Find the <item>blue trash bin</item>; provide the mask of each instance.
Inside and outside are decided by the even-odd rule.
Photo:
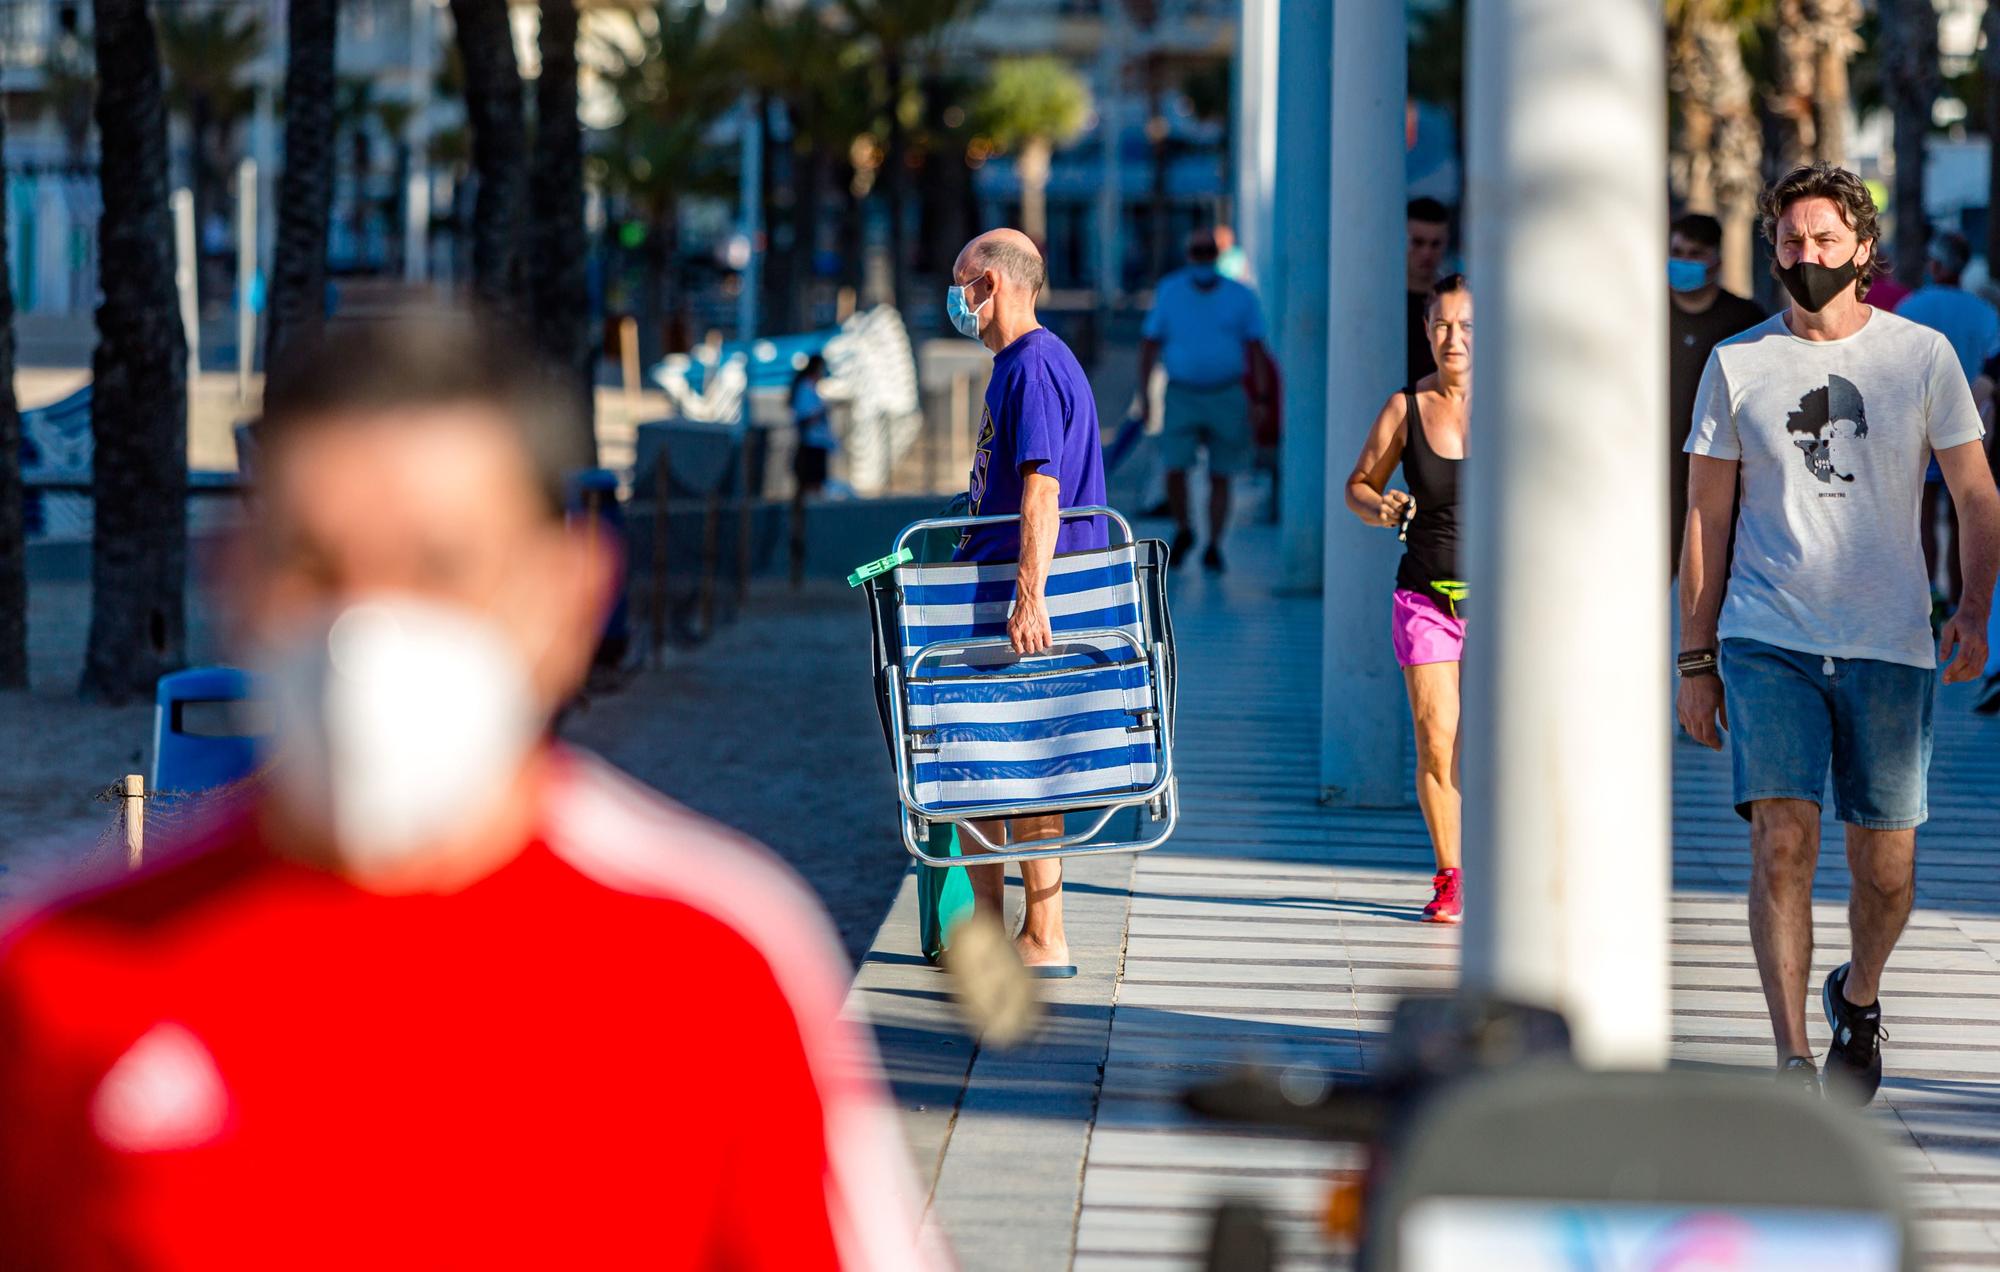
[[[191,793],[210,790],[238,781],[253,772],[267,738],[251,730],[249,707],[257,698],[252,677],[238,668],[204,666],[162,676],[157,685],[152,790]]]

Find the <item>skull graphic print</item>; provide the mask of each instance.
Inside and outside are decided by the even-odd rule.
[[[1839,439],[1863,439],[1868,433],[1865,402],[1854,383],[1842,376],[1829,374],[1825,385],[1811,389],[1802,396],[1797,407],[1787,416],[1786,427],[1810,472],[1821,483],[1854,482],[1853,472],[1841,472],[1834,451],[1834,442]]]

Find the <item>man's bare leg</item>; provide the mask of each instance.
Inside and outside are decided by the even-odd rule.
[[[1811,895],[1819,848],[1820,807],[1812,801],[1788,799],[1756,800],[1751,809],[1753,868],[1749,898],[1750,931],[1780,1064],[1795,1056],[1811,1056],[1805,1025],[1806,981],[1810,971],[1813,945]]]
[[[1227,476],[1211,475],[1208,512],[1209,532],[1209,546],[1219,549],[1228,525],[1231,505],[1232,478]]]
[[[1059,858],[1023,862],[1020,866],[1025,898],[1022,930],[1015,939],[1016,949],[1025,965],[1066,965],[1070,963],[1063,921],[1061,890],[1062,864]],[[994,844],[1017,843],[1060,835],[1064,820],[1058,815],[976,822],[981,833]],[[967,866],[977,912],[990,913],[1004,923],[1004,865]],[[968,852],[980,852],[976,845],[967,845]]]
[[[1006,921],[1004,898],[1005,866],[997,865],[967,865],[966,869],[974,901],[975,913],[988,914],[1004,926]],[[996,845],[1004,845],[1007,840],[1007,821],[998,819],[972,822],[973,826],[985,840]],[[984,851],[970,833],[961,837],[961,852],[969,857],[974,857]]]
[[[1165,481],[1169,511],[1178,531],[1185,532],[1191,531],[1191,515],[1187,474],[1186,470],[1169,470],[1165,476]]]
[[[1062,860],[1057,858],[1021,862],[1025,899],[1023,926],[1015,944],[1025,966],[1049,965],[1062,966],[1070,962],[1064,929],[1061,892]],[[1014,819],[1009,824],[1009,843],[1017,843],[1059,836],[1065,826],[1060,814]]]
[[[1851,877],[1849,912],[1851,963],[1842,994],[1853,1005],[1868,1006],[1877,1000],[1880,977],[1913,907],[1915,830],[1872,830],[1850,824],[1845,827],[1846,850]]]

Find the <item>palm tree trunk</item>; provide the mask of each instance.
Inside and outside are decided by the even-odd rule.
[[[1022,145],[1015,163],[1021,186],[1022,216],[1021,230],[1039,245],[1047,242],[1046,192],[1051,160],[1051,144],[1047,138],[1031,138]]]
[[[168,206],[167,137],[161,70],[154,28],[144,0],[94,0],[102,213],[99,224],[101,302],[97,311],[98,342],[93,358],[93,543],[91,623],[80,690],[84,697],[116,704],[150,691],[157,677],[183,662],[186,535],[186,346],[174,280],[173,232]]]
[[[1705,19],[1694,32],[1707,98],[1702,109],[1709,123],[1703,164],[1713,208],[1724,226],[1722,283],[1732,291],[1747,295],[1752,289],[1753,228],[1762,180],[1762,132],[1755,108],[1753,82],[1744,61],[1740,36],[1734,22]]]
[[[527,201],[527,139],[522,92],[505,0],[450,0],[465,77],[465,95],[477,189],[473,220],[473,288],[480,302],[495,313],[509,313],[517,307],[522,230]]]
[[[681,240],[678,195],[669,195],[663,202],[659,221],[661,250],[663,306],[671,338],[667,352],[687,352],[699,337],[693,329],[693,315],[688,299],[687,279],[680,252]]]
[[[1817,48],[1813,113],[1817,136],[1815,159],[1842,165],[1847,161],[1847,116],[1851,107],[1848,68],[1850,56],[1861,46],[1856,31],[1862,16],[1859,0],[1811,0],[1811,16]]]
[[[27,688],[28,679],[26,644],[27,628],[23,493],[21,475],[21,422],[13,388],[15,345],[12,324],[14,306],[10,272],[3,266],[8,256],[5,186],[0,184],[0,690]],[[4,151],[4,117],[0,117],[0,151]]]
[[[796,283],[792,295],[792,313],[795,330],[810,330],[814,322],[813,295],[817,286],[818,231],[832,161],[821,146],[813,145],[804,157],[794,211],[795,220],[792,275]]]
[[[583,211],[583,145],[578,109],[576,49],[578,18],[575,0],[541,0],[538,44],[542,68],[537,84],[536,132],[530,188],[533,248],[529,262],[535,339],[544,357],[567,380],[583,425],[566,458],[572,468],[595,467],[594,400],[594,347],[588,325],[587,247]]]
[[[1938,69],[1938,24],[1931,0],[1885,0],[1880,12],[1881,26],[1878,47],[1882,61],[1883,83],[1894,121],[1895,184],[1892,205],[1895,215],[1896,275],[1908,284],[1923,278],[1928,233],[1924,211],[1926,146],[1936,97],[1942,83]]]
[[[768,332],[783,331],[787,305],[794,290],[792,270],[796,255],[789,248],[802,231],[795,189],[795,166],[789,162],[793,148],[779,141],[771,124],[774,104],[784,113],[782,103],[769,93],[759,93],[756,99],[757,117],[765,123],[760,129],[759,190],[760,221],[763,237],[758,311],[760,324]],[[781,159],[787,162],[783,172],[780,168]],[[787,250],[776,250],[781,242]]]
[[[905,89],[904,57],[901,48],[885,47],[883,53],[889,95],[888,128],[883,189],[889,205],[889,235],[891,303],[900,306],[906,295],[905,270],[907,247],[904,206],[907,196],[906,143],[900,108]]]
[[[206,93],[195,93],[189,103],[188,124],[190,160],[188,178],[192,198],[195,245],[194,273],[198,313],[203,290],[204,261],[203,240],[210,209],[215,206],[210,178],[213,118]]]
[[[334,178],[334,124],[336,0],[288,0],[283,163],[277,191],[277,222],[266,333],[266,367],[275,365],[290,343],[310,340],[324,321],[327,242]]]
[[[1808,0],[1777,0],[1775,27],[1776,82],[1769,95],[1770,113],[1779,126],[1776,155],[1780,168],[1786,171],[1812,161],[1818,152],[1819,140],[1815,114],[1816,82],[1819,70],[1819,50],[1814,26],[1807,12]]]

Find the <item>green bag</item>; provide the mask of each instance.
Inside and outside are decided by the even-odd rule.
[[[926,959],[936,965],[947,947],[949,933],[958,922],[973,912],[973,897],[966,869],[961,866],[937,867],[919,863],[917,867],[921,949]],[[962,857],[956,827],[948,824],[932,824],[927,849],[932,856]]]

